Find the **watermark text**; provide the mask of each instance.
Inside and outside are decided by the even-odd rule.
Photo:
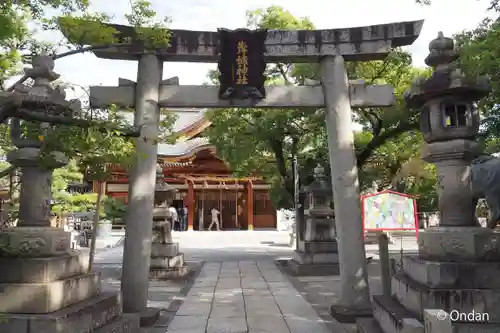
[[[457,310],[453,310],[449,312],[449,313],[443,310],[439,310],[437,314],[437,320],[445,320],[448,318],[453,322],[476,323],[485,323],[489,322],[489,313],[480,312],[473,310],[469,312],[465,312]]]

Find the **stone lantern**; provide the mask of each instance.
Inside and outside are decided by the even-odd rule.
[[[13,144],[17,147],[7,155],[8,162],[21,169],[21,183],[19,213],[19,222],[15,228],[8,228],[0,233],[0,266],[9,268],[0,272],[0,310],[3,319],[0,325],[0,332],[55,332],[68,333],[77,331],[82,332],[122,332],[139,329],[139,318],[122,316],[121,298],[119,293],[106,293],[101,291],[100,273],[88,271],[88,259],[81,252],[70,249],[70,233],[60,228],[50,227],[52,171],[56,168],[64,165],[68,159],[61,152],[51,152],[49,157],[40,163],[44,137],[52,129],[52,124],[31,122],[31,120],[59,119],[70,120],[80,108],[80,103],[75,101],[66,101],[64,90],[52,88],[52,82],[60,76],[53,71],[54,61],[51,56],[42,55],[34,58],[32,63],[33,67],[25,70],[26,75],[35,81],[33,86],[18,85],[13,92],[0,92],[0,102],[12,100],[18,101],[12,113],[11,132]]]
[[[497,304],[500,297],[500,234],[487,228],[482,228],[477,225],[475,214],[476,199],[473,195],[469,176],[472,162],[482,152],[474,140],[479,130],[479,115],[474,103],[490,91],[490,86],[486,78],[466,78],[460,71],[456,63],[458,55],[454,48],[453,40],[440,34],[429,45],[430,54],[424,61],[435,70],[430,78],[417,80],[405,97],[409,106],[421,110],[421,130],[426,142],[422,152],[423,159],[436,165],[438,175],[437,188],[439,199],[440,221],[438,226],[427,228],[418,234],[418,255],[403,255],[401,269],[392,277],[392,295],[373,295],[373,318],[384,332],[424,332],[424,322],[426,333],[455,332],[481,333],[486,332],[497,332],[500,324],[500,309]],[[357,323],[364,332],[375,323],[368,321]],[[459,314],[458,320],[451,320],[447,313]],[[462,314],[468,314],[465,320]]]
[[[335,228],[334,210],[330,206],[332,199],[332,189],[325,176],[324,170],[321,166],[317,166],[314,170],[314,178],[313,182],[304,188],[304,214],[303,221],[305,224],[305,230],[303,239],[299,239],[297,251],[295,257],[290,262],[290,267],[299,275],[325,275],[338,274],[338,255]]]
[[[331,187],[326,180],[324,170],[321,166],[317,166],[314,170],[314,181],[303,189],[306,196],[304,204],[304,213],[306,225],[304,240],[307,241],[322,241],[335,240],[335,227],[334,223],[330,223],[334,213],[330,206],[332,199],[332,192]]]
[[[471,161],[481,154],[481,149],[475,139],[479,130],[480,117],[474,102],[490,93],[490,86],[487,80],[482,78],[472,80],[465,77],[457,66],[456,61],[459,55],[454,49],[453,39],[444,37],[441,32],[437,39],[433,40],[429,46],[430,53],[425,60],[426,64],[434,68],[433,76],[426,80],[420,80],[414,84],[406,96],[407,105],[411,107],[420,108],[421,114],[421,131],[426,142],[421,155],[423,160],[436,164],[438,175],[438,182],[439,208],[441,215],[440,226],[476,226],[475,209],[476,203],[473,199],[471,187],[465,176],[469,169]]]

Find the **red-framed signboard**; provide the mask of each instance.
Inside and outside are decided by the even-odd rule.
[[[389,190],[385,190],[377,193],[361,196],[362,210],[362,220],[364,233],[368,231],[415,230],[418,238],[418,218],[416,201],[413,196]]]

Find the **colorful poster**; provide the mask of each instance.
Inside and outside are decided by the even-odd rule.
[[[416,212],[413,198],[394,192],[382,192],[380,193],[368,196],[362,198],[363,218],[364,230],[375,229],[416,229]]]

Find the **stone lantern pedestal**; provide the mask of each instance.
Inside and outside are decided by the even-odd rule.
[[[159,207],[153,209],[153,238],[151,246],[150,279],[154,280],[171,279],[176,279],[185,277],[189,272],[189,268],[184,261],[184,254],[179,252],[179,243],[172,241],[172,224],[168,208],[164,207]]]
[[[121,296],[117,293],[105,293],[101,291],[101,281],[98,273],[88,271],[88,259],[79,251],[70,250],[70,233],[50,225],[52,172],[54,168],[63,166],[67,159],[60,153],[53,153],[48,164],[44,165],[40,163],[41,142],[24,135],[19,119],[13,119],[11,128],[12,140],[18,149],[8,154],[7,158],[13,165],[21,169],[21,186],[18,226],[0,232],[0,274],[0,333],[58,333],[93,332],[136,333],[139,326],[139,317],[122,315]],[[22,92],[0,92],[0,99],[14,97],[20,100],[20,107],[31,112],[52,110],[63,112],[71,107],[62,94],[51,88],[49,83],[59,76],[52,71],[54,64],[52,58],[47,56],[41,56],[33,59],[33,68],[26,70],[26,74],[35,80],[34,86]]]
[[[334,211],[329,205],[332,191],[330,185],[326,181],[323,168],[317,167],[315,170],[314,181],[304,189],[305,193],[304,212],[303,222],[305,222],[305,226],[303,238],[299,239],[297,248],[293,259],[289,261],[289,267],[298,275],[311,275],[315,276],[330,275],[335,275],[339,273],[338,247],[336,242]]]
[[[439,37],[429,44],[430,53],[425,62],[435,69],[431,79],[416,81],[406,97],[408,106],[421,108],[421,128],[426,144],[422,152],[423,159],[436,165],[438,175],[437,188],[441,218],[439,226],[428,228],[419,233],[418,241],[419,255],[403,256],[402,269],[395,274],[392,280],[392,296],[374,295],[373,300],[374,320],[359,320],[358,327],[360,332],[368,332],[483,333],[500,332],[500,234],[492,230],[480,227],[475,216],[476,199],[472,190],[470,174],[471,163],[481,152],[474,140],[479,128],[479,115],[473,103],[489,92],[489,85],[483,79],[471,80],[462,75],[455,63],[458,56],[454,50],[453,40],[446,38],[440,33]],[[443,322],[445,314],[452,314],[451,321]]]

